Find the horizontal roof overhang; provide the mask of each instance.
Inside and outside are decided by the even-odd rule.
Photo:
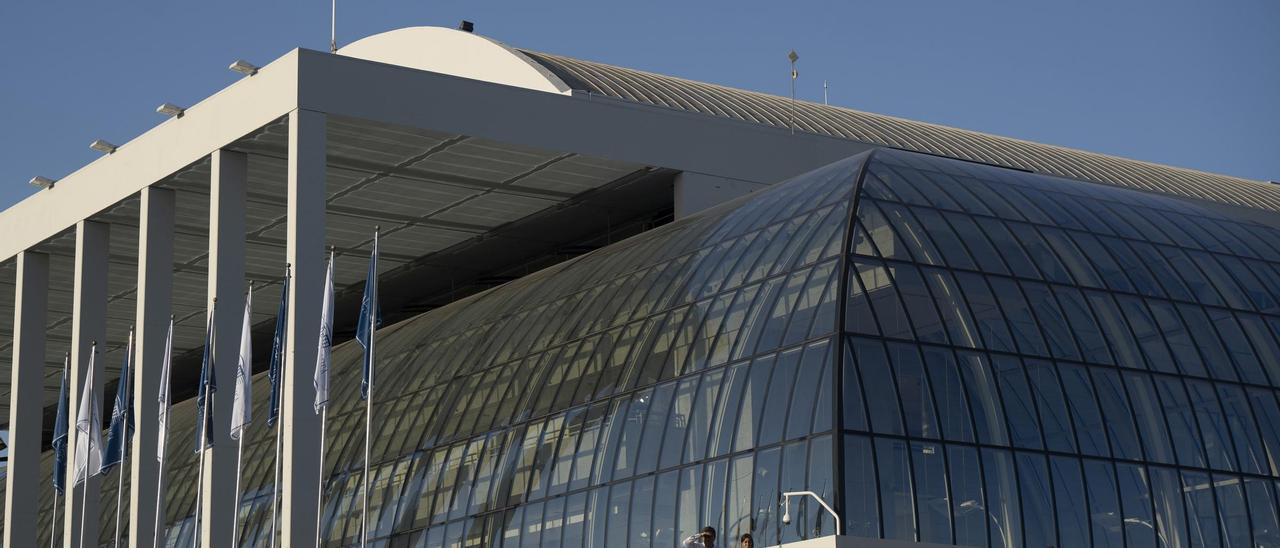
[[[296,109],[478,137],[511,144],[707,174],[759,183],[772,183],[812,167],[869,149],[869,144],[813,134],[793,134],[783,129],[584,94],[564,95],[507,86],[298,48],[186,110],[182,117],[170,119],[62,179],[51,189],[43,190],[0,213],[0,260],[8,259],[232,143]]]

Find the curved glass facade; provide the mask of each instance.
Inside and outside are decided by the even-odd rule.
[[[810,489],[838,506],[848,535],[976,546],[1280,546],[1277,496],[1280,457],[1280,230],[1223,215],[1184,199],[892,150],[877,149],[379,331],[370,510],[378,546],[670,546],[708,524],[725,538],[750,531],[762,546],[834,533],[834,525],[815,503],[793,499],[790,524],[781,524],[780,492]],[[350,342],[335,349],[321,531],[329,546],[358,543],[364,412],[358,394],[361,349]],[[242,536],[246,547],[267,543],[274,446],[272,432],[257,426],[246,443]],[[191,533],[195,459],[181,432],[194,428],[194,411],[188,402],[175,407],[168,496],[169,543],[185,546]],[[114,516],[114,480],[104,484],[104,516]],[[264,417],[266,390],[255,401]]]

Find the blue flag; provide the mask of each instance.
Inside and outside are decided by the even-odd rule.
[[[214,326],[216,307],[215,301],[214,309],[210,311],[208,322],[197,397],[197,413],[196,424],[200,424],[202,416],[204,420],[204,428],[195,428],[196,436],[196,448],[194,452],[198,453],[203,449],[212,446],[213,422],[213,416],[212,409],[205,410],[209,400],[217,390],[213,359],[214,359],[213,346],[216,334]]]
[[[278,310],[268,375],[271,386],[267,425],[273,426],[279,414],[282,379],[283,354],[287,325],[287,317],[289,294],[291,279],[291,269],[287,267],[282,286],[282,292]]]
[[[377,283],[378,234],[375,230],[374,244],[369,263],[368,271],[356,334],[356,339],[364,349],[363,360],[363,373],[361,385],[361,398],[367,400],[373,379],[374,351],[374,337],[380,317],[380,310],[378,304]]]
[[[56,420],[54,427],[52,444],[55,457],[52,482],[54,489],[59,493],[65,493],[65,482],[68,430],[68,408],[69,404],[68,385],[69,353],[65,359],[64,368],[58,400]]]
[[[114,406],[102,463],[100,467],[100,473],[106,475],[114,466],[123,462],[128,445],[134,429],[132,413],[132,401],[130,393],[130,359],[132,352],[133,335],[131,330],[128,345],[118,384]]]

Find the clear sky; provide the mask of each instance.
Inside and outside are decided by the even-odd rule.
[[[1280,2],[1273,0],[1148,0],[1044,2],[1003,2],[940,0],[815,1],[679,0],[617,1],[339,0],[339,45],[383,30],[416,25],[454,26],[463,18],[475,21],[477,32],[517,46],[764,92],[787,94],[789,49],[800,53],[799,97],[821,102],[823,79],[829,80],[831,103],[852,108],[1156,162],[1257,179],[1280,179]],[[0,8],[0,109],[0,209],[33,192],[26,183],[33,175],[64,177],[96,156],[86,145],[96,137],[122,144],[163,120],[153,109],[162,102],[191,105],[237,79],[225,66],[240,57],[262,65],[296,47],[328,49],[329,0],[221,0],[208,2],[134,0],[115,2],[9,1]]]

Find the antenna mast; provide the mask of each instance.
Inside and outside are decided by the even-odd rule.
[[[336,40],[336,0],[331,0],[331,33],[330,52],[333,53],[337,51]]]

